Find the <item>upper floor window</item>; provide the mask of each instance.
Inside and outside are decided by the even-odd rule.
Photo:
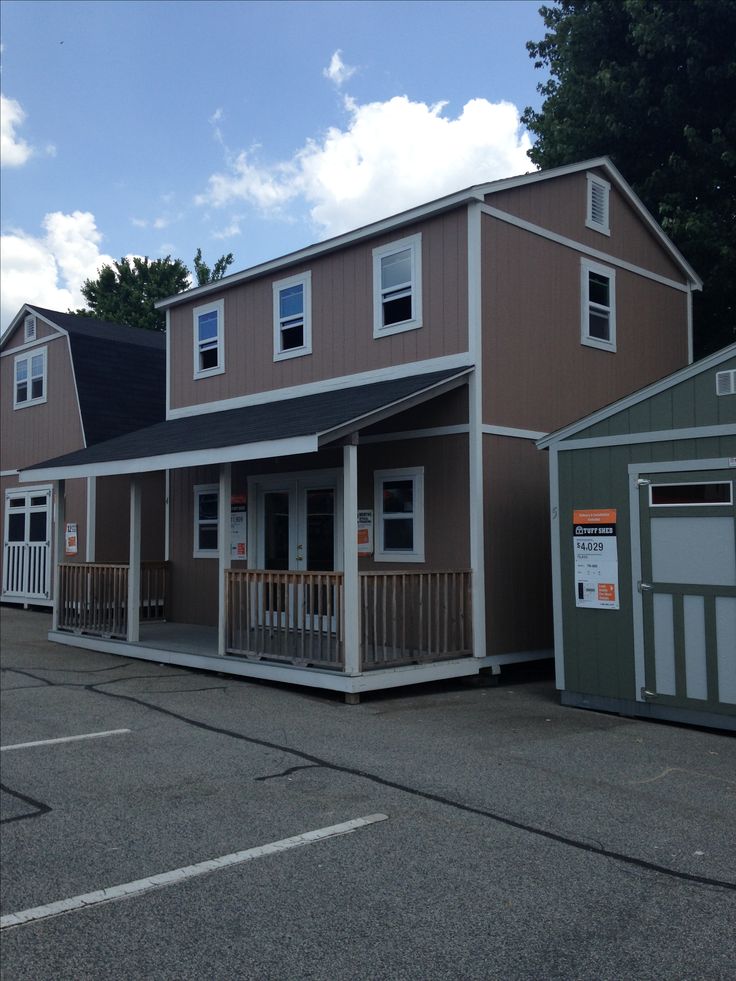
[[[224,301],[221,299],[193,309],[194,370],[194,378],[200,378],[224,372]]]
[[[217,484],[211,485],[195,485],[194,490],[194,544],[193,557],[215,557],[218,553],[218,523],[219,489]]]
[[[615,282],[615,270],[583,259],[581,263],[581,343],[602,349],[612,351],[616,351]]]
[[[373,249],[374,327],[374,338],[422,327],[421,280],[421,235],[417,235]]]
[[[273,283],[274,349],[274,361],[310,354],[312,350],[311,341],[311,272],[305,273]]]
[[[423,467],[407,469],[379,471],[374,473],[375,508],[377,516],[377,538],[374,556],[376,561],[424,562],[424,512]]]
[[[36,339],[36,316],[32,314],[26,316],[24,322],[24,338],[25,342],[30,342]]]
[[[610,183],[593,174],[587,174],[587,201],[586,226],[607,235],[610,235],[609,214]]]
[[[45,403],[47,399],[46,366],[47,361],[46,354],[48,349],[44,348],[37,348],[15,358],[14,391],[14,408],[20,408],[35,404]]]

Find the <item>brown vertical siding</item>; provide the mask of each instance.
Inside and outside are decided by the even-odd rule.
[[[2,434],[2,447],[0,453],[0,469],[22,468],[72,451],[84,445],[82,429],[67,339],[51,340],[46,346],[47,358],[47,402],[14,410],[14,356],[0,358],[0,430]]]
[[[59,561],[70,562],[86,562],[87,526],[87,497],[86,478],[64,481],[65,495],[65,519],[66,523],[72,522],[77,524],[78,538],[78,553],[74,556],[61,556]]]
[[[7,339],[3,349],[14,349],[23,346],[25,343],[24,323],[25,317],[23,317],[11,335]],[[37,315],[36,320],[36,340],[59,335],[59,331]]]
[[[223,291],[225,306],[225,373],[208,378],[193,380],[193,307],[218,298],[214,292],[206,300],[192,301],[171,310],[171,408],[283,388],[467,351],[467,211],[459,209],[406,229],[355,244],[311,261]],[[373,338],[372,251],[376,247],[422,231],[423,328],[377,339]],[[312,355],[274,362],[272,283],[311,269],[312,299]]]
[[[616,272],[616,353],[594,349],[580,343],[581,278],[579,253],[486,216],[483,220],[483,422],[545,432],[555,430],[687,364],[687,294],[618,268]]]
[[[130,476],[116,476],[98,477],[96,483],[96,561],[110,563],[127,563],[129,558],[130,512]],[[162,561],[164,556],[165,524],[165,474],[160,471],[140,475],[142,495],[141,508],[141,561]]]
[[[416,467],[424,467],[424,511],[425,563],[377,562],[367,558],[358,560],[360,571],[411,569],[464,570],[470,567],[469,542],[469,511],[468,436],[461,434],[359,446],[358,455],[358,508],[374,510],[374,474],[376,470]],[[374,513],[374,540],[377,540],[378,513]]]
[[[609,201],[610,236],[586,227],[587,189],[586,172],[573,174],[487,195],[486,202],[491,206],[507,212],[592,248],[632,263],[682,283],[686,281],[683,273],[626,198],[612,184]],[[593,169],[592,172],[607,180],[605,172]]]
[[[216,484],[219,480],[219,467],[201,467],[172,471],[170,478],[170,575],[171,619],[177,622],[216,626],[218,621],[218,574],[219,566],[217,558],[193,558],[193,487],[200,484]]]
[[[485,550],[487,655],[527,651],[549,651],[552,647],[552,626],[550,538],[549,528],[547,454],[539,452],[532,441],[506,437],[484,436],[485,528]]]

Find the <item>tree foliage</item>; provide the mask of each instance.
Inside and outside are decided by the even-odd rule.
[[[233,263],[234,259],[233,254],[229,253],[220,257],[211,269],[205,262],[202,257],[202,251],[199,247],[193,261],[197,285],[200,286],[220,280],[226,275],[228,267]]]
[[[191,288],[191,273],[181,260],[167,256],[162,259],[151,260],[146,257],[123,258],[101,268],[96,279],[87,279],[81,289],[87,308],[75,311],[79,315],[92,316],[102,320],[148,329],[164,331],[166,321],[164,312],[155,309],[155,302]],[[234,259],[232,253],[220,257],[211,269],[202,259],[202,252],[199,248],[193,262],[198,286],[221,279]]]
[[[527,107],[521,119],[538,138],[529,156],[540,167],[548,168],[599,155],[609,155],[667,233],[704,281],[703,293],[694,296],[696,351],[699,356],[736,340],[736,28],[736,0],[560,0],[539,10],[547,30],[543,40],[526,44],[536,67],[549,70],[549,80],[537,86],[544,99],[540,112]]]

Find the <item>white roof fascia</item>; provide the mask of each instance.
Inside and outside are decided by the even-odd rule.
[[[670,388],[715,367],[736,355],[736,344],[732,344],[634,393],[595,412],[590,415],[548,435],[536,442],[537,449],[545,449],[564,440],[573,435]]]
[[[353,243],[399,228],[428,216],[452,209],[466,203],[481,200],[476,189],[472,187],[447,196],[327,240],[249,268],[216,281],[158,301],[154,304],[157,309],[166,309],[232,286],[337,250]]]
[[[439,396],[464,384],[467,377],[473,372],[474,368],[470,367],[461,372],[402,398],[356,417],[328,430],[320,431],[318,435],[320,446],[326,443],[333,442],[343,436],[365,427],[381,421],[409,408]]]
[[[166,309],[258,277],[308,260],[362,240],[394,229],[463,204],[484,199],[487,195],[536,182],[548,180],[598,167],[604,169],[628,199],[650,230],[673,259],[683,270],[695,289],[702,289],[702,281],[663,231],[608,156],[601,156],[576,163],[472,186],[452,194],[325,241],[268,261],[210,283],[158,301],[155,305],[157,309]]]
[[[90,464],[27,469],[20,472],[19,483],[28,483],[40,480],[54,480],[74,478],[133,474],[248,460],[253,460],[315,452],[319,449],[317,435],[276,439],[238,445],[162,454],[155,456],[102,462]]]

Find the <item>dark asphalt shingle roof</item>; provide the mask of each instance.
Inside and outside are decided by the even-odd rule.
[[[163,333],[117,324],[77,315],[64,313],[28,304],[29,308],[59,327],[68,332],[76,382],[87,446],[90,446],[163,420],[165,416],[166,337]]]
[[[170,420],[119,437],[27,468],[33,470],[73,467],[165,456],[324,433],[437,385],[470,370],[465,367],[412,376],[289,399]]]

